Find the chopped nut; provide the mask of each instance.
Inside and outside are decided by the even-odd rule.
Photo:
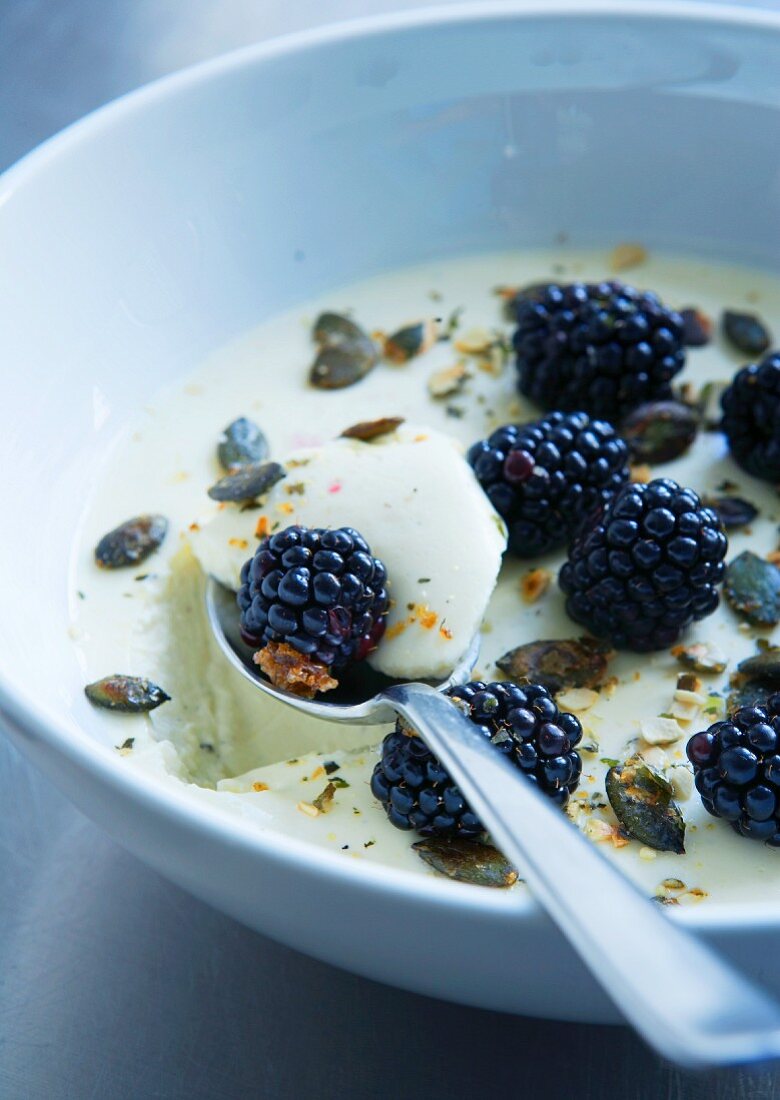
[[[667,745],[679,740],[683,732],[677,721],[673,718],[659,717],[654,717],[640,720],[640,730],[642,739],[650,745]]]
[[[630,467],[630,480],[634,483],[640,483],[642,484],[649,483],[653,476],[652,469],[649,465],[645,464],[635,465]]]
[[[650,861],[657,858],[657,852],[653,849],[643,845],[638,852],[639,858],[645,861]]]
[[[253,659],[274,685],[303,698],[312,698],[319,692],[326,692],[338,686],[338,681],[331,677],[327,668],[320,662],[312,660],[287,643],[271,642],[255,653]]]
[[[429,377],[427,385],[430,395],[434,398],[442,398],[454,395],[460,391],[471,375],[465,363],[459,362],[452,366],[435,372]]]
[[[303,801],[298,801],[296,808],[301,812],[312,818],[319,816],[320,810],[313,804]]]
[[[609,265],[611,270],[617,272],[638,266],[647,260],[648,253],[645,247],[635,242],[624,242],[616,246],[609,255]]]
[[[552,579],[551,571],[541,568],[536,568],[523,576],[520,583],[522,599],[527,603],[532,603],[537,601],[548,589]]]
[[[599,694],[595,691],[585,688],[571,688],[563,691],[556,696],[556,702],[560,708],[567,711],[578,712],[582,712],[591,708],[599,699]]]
[[[677,799],[683,801],[689,798],[692,792],[693,784],[693,778],[691,770],[685,765],[684,764],[672,765],[668,770],[668,777],[673,789],[674,794]]]
[[[270,789],[268,785],[261,781],[255,781],[252,785],[252,790],[259,793]]]

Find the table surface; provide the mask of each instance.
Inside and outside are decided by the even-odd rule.
[[[0,1095],[5,1100],[132,1100],[246,1096],[290,1100],[306,1096],[443,1100],[471,1096],[593,1100],[772,1100],[780,1097],[780,1070],[696,1076],[680,1072],[657,1059],[627,1030],[536,1021],[458,1007],[377,985],[321,964],[259,936],[173,887],[106,838],[0,738]],[[0,170],[59,128],[116,95],[185,64],[260,38],[361,13],[417,6],[413,0],[167,0],[0,0]]]

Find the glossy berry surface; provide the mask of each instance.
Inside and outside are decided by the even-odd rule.
[[[583,412],[568,413],[555,412],[534,423],[500,428],[471,447],[467,456],[476,476],[496,510],[507,522],[509,551],[520,557],[534,557],[565,543],[588,514],[611,498],[629,478],[627,446],[608,422],[593,419]]]
[[[646,651],[670,647],[686,626],[711,614],[720,602],[717,587],[723,578],[727,540],[716,513],[702,505],[697,493],[669,479],[657,479],[647,484],[630,484],[621,489],[592,524],[585,525],[575,539],[558,580],[567,597],[566,608],[571,618],[618,648]]]
[[[384,632],[389,601],[386,588],[387,572],[382,562],[373,557],[367,543],[357,531],[349,527],[329,530],[291,526],[264,539],[253,556],[242,568],[240,589],[237,596],[243,637],[248,644],[261,648],[269,642],[286,642],[302,653],[335,670],[364,658],[376,647]]]
[[[738,371],[721,400],[723,412],[722,427],[727,437],[731,453],[737,462],[753,476],[775,482],[780,481],[780,354],[776,353],[766,357],[761,363],[748,366]]]
[[[727,820],[740,835],[780,847],[780,692],[769,697],[766,705],[746,707],[736,710],[728,719],[714,723],[706,731],[695,734],[688,742],[687,755],[694,769],[695,784],[705,808],[712,815]]]
[[[560,711],[547,689],[539,685],[523,685],[474,681],[447,691],[481,731],[512,764],[562,808],[578,785],[582,761],[576,748],[582,737],[582,726],[574,715]],[[422,836],[475,838],[483,834],[484,828],[443,766],[422,740],[399,721],[395,730],[385,737],[380,760],[374,770],[371,782],[372,793],[382,804],[391,823],[399,829],[414,830]]]
[[[671,397],[671,380],[684,366],[683,318],[665,307],[654,293],[636,290],[617,281],[595,284],[547,285],[531,296],[520,296],[516,305],[517,326],[513,339],[517,360],[520,391],[544,409],[581,410],[616,423],[631,409],[647,401]]]

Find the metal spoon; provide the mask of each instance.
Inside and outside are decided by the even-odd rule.
[[[654,906],[542,795],[499,754],[469,720],[440,693],[446,685],[467,679],[478,655],[478,639],[448,681],[438,685],[381,680],[365,684],[358,677],[321,701],[302,699],[272,686],[251,661],[251,650],[240,640],[235,595],[210,578],[205,599],[214,636],[230,662],[260,690],[297,710],[325,720],[353,724],[380,724],[400,715],[407,719],[450,773],[503,852],[521,867],[524,880],[623,1014],[656,1051],[679,1064],[692,1067],[720,1066],[780,1057],[780,1008],[773,1000]]]

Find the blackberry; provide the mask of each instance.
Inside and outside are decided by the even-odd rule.
[[[716,586],[723,579],[727,540],[718,517],[712,509],[703,506],[697,494],[669,479],[657,479],[647,484],[627,484],[579,533],[560,572],[559,583],[567,597],[566,605],[569,616],[597,636],[607,638],[614,646],[643,652],[670,646],[687,625],[712,613],[720,602]]]
[[[489,683],[478,681],[451,688],[447,692],[502,754],[557,804],[564,808],[578,784],[581,771],[581,760],[576,748],[582,737],[581,724],[573,714],[560,711],[547,689],[537,684]],[[413,829],[422,836],[479,837],[485,830],[456,785],[437,758],[417,735],[399,720],[394,731],[385,737],[380,760],[375,767],[371,781],[371,791],[382,804],[391,823],[399,829]]]
[[[695,734],[687,743],[687,755],[694,768],[695,784],[705,808],[712,815],[727,820],[740,835],[780,847],[780,693],[772,694],[764,706],[751,706],[736,710],[728,719],[714,723],[706,731]]]
[[[546,285],[535,293],[519,297],[516,307],[517,327],[513,337],[521,392],[545,409],[582,410],[617,424],[625,413],[644,402],[671,397],[670,381],[684,366],[683,318],[665,307],[654,293],[640,291],[619,282],[605,282],[596,284]]]
[[[510,551],[521,557],[533,557],[562,544],[573,534],[584,517],[610,498],[629,478],[627,446],[606,421],[591,420],[587,413],[554,413],[532,424],[502,427],[471,447],[467,457],[479,481],[496,510],[507,522]]]
[[[760,363],[747,366],[738,371],[721,400],[723,412],[722,427],[727,437],[731,452],[736,461],[753,476],[775,482],[780,481],[780,352],[768,356]]]
[[[264,539],[251,559],[242,568],[238,600],[242,634],[247,643],[260,649],[271,643],[286,643],[301,655],[336,671],[366,657],[376,647],[384,632],[389,602],[386,586],[387,573],[384,564],[373,556],[364,538],[352,528],[324,529],[291,526]]]

